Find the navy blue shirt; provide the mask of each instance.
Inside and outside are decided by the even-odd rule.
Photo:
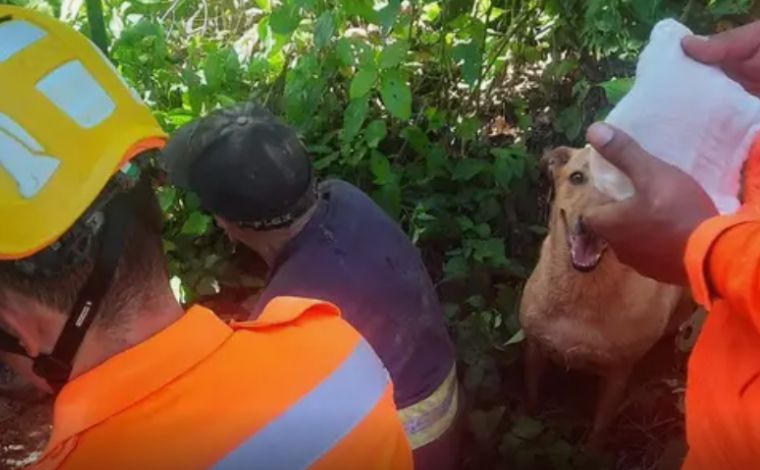
[[[274,297],[285,295],[315,298],[333,303],[340,308],[345,319],[358,330],[373,347],[384,363],[394,381],[396,405],[401,409],[426,398],[444,381],[454,364],[454,350],[444,322],[443,312],[435,290],[418,251],[397,224],[371,199],[356,187],[341,181],[327,181],[320,186],[321,197],[314,215],[301,232],[285,247],[272,268],[269,281],[256,305],[253,317],[258,317],[266,304]]]

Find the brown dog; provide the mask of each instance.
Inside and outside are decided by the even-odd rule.
[[[614,418],[623,397],[632,367],[666,332],[676,310],[683,305],[684,290],[679,287],[663,284],[642,276],[619,262],[604,240],[587,230],[583,223],[583,215],[589,208],[610,202],[609,198],[597,190],[590,180],[589,165],[590,148],[578,149],[559,147],[544,156],[544,163],[553,179],[555,194],[549,222],[549,234],[543,243],[539,262],[526,285],[521,303],[520,319],[526,338],[526,382],[529,406],[534,407],[538,400],[540,378],[548,357],[566,367],[592,370],[601,376],[600,390],[589,445],[596,446],[601,443],[601,437]]]

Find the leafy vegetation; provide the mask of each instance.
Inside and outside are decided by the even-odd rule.
[[[655,21],[668,16],[679,18],[702,34],[745,20],[753,2],[746,0],[441,0],[103,0],[111,56],[169,131],[215,108],[251,98],[260,101],[298,128],[322,177],[339,177],[361,186],[401,224],[421,250],[446,304],[447,318],[458,344],[465,385],[472,398],[471,424],[473,435],[466,461],[473,468],[501,465],[520,468],[590,468],[594,465],[619,465],[621,459],[591,463],[574,447],[578,430],[548,419],[537,420],[514,413],[515,403],[509,398],[517,386],[511,366],[517,359],[515,344],[521,342],[516,311],[521,285],[533,266],[544,230],[549,189],[538,168],[539,154],[557,144],[582,144],[582,132],[591,121],[601,118],[629,89],[636,57]],[[234,250],[194,197],[167,186],[158,191],[166,219],[165,248],[171,259],[174,287],[185,302],[258,288],[262,275],[230,256]],[[89,33],[83,0],[12,0],[50,13]]]

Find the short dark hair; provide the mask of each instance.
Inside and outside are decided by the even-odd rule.
[[[140,184],[135,189],[135,216],[126,236],[124,249],[118,265],[115,278],[102,303],[102,307],[95,321],[98,326],[108,328],[119,325],[124,319],[122,313],[149,300],[154,291],[152,286],[162,282],[166,284],[168,276],[165,257],[163,253],[161,238],[162,215],[155,195],[148,184]],[[79,293],[92,271],[97,250],[90,249],[86,258],[70,269],[61,271],[53,275],[38,270],[31,273],[24,272],[15,261],[0,261],[0,304],[4,292],[10,290],[29,297],[68,315],[74,304]]]

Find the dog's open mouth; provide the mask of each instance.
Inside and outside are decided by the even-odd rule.
[[[594,270],[599,264],[608,246],[606,241],[589,230],[585,227],[581,218],[578,219],[572,228],[567,220],[566,214],[562,210],[562,218],[565,225],[572,266],[577,270],[583,272],[589,272]]]

